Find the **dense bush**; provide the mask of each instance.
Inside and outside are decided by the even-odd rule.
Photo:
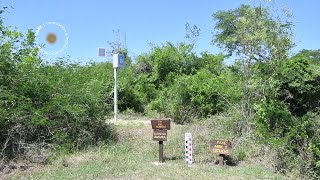
[[[203,69],[194,75],[182,75],[176,78],[173,83],[162,91],[155,100],[151,102],[149,108],[155,110],[157,110],[165,115],[173,118],[176,123],[187,123],[197,118],[208,117],[206,116],[221,112],[240,98],[240,93],[229,88],[231,86],[237,86],[238,81],[237,77],[232,76],[231,72],[216,76],[211,73],[208,69]]]
[[[38,55],[38,50],[35,46],[34,41],[34,33],[30,30],[25,36],[21,33],[8,27],[4,27],[1,19],[0,27],[1,31],[0,58],[0,150],[0,154],[3,159],[8,158],[14,158],[26,155],[35,146],[45,144],[41,147],[56,147],[67,151],[81,148],[100,142],[107,142],[113,139],[113,131],[111,127],[104,123],[104,116],[110,112],[110,106],[108,103],[109,93],[112,88],[112,73],[112,68],[110,64],[93,64],[86,66],[80,66],[76,64],[69,64],[62,61],[54,64],[45,64]]]
[[[147,112],[154,111],[165,116],[171,116],[176,123],[186,123],[197,117],[199,118],[220,112],[226,108],[228,103],[232,103],[240,97],[241,92],[229,86],[238,86],[240,77],[237,77],[233,71],[223,64],[224,56],[220,54],[215,55],[204,52],[200,54],[201,56],[196,55],[193,49],[194,45],[189,45],[182,43],[175,45],[168,43],[162,46],[157,46],[153,47],[152,51],[147,54],[140,55],[135,66],[134,65],[136,78],[131,85],[140,94],[147,94],[143,101],[147,104]],[[135,84],[143,84],[144,88],[141,86],[135,87]]]
[[[13,86],[5,87],[1,97],[2,122],[1,125],[1,139],[4,156],[11,157],[21,154],[31,145],[39,143],[44,143],[57,145],[65,150],[79,149],[91,144],[112,140],[112,129],[104,123],[104,116],[110,112],[111,107],[106,102],[105,98],[108,97],[105,93],[108,88],[112,88],[112,86],[108,86],[105,80],[102,80],[107,78],[99,72],[103,72],[99,68],[105,67],[101,64],[100,66],[80,67],[77,65],[69,65],[57,64],[53,65],[41,65],[31,72],[30,68],[21,68],[17,77],[16,82]]]
[[[320,126],[320,114],[308,113],[302,117],[299,117],[297,122],[292,128],[289,134],[288,149],[292,150],[296,156],[298,156],[301,160],[299,168],[301,174],[305,175],[309,175],[311,177],[315,178],[319,178],[320,174],[320,130],[319,132]]]
[[[301,116],[305,114],[309,111],[317,111],[320,103],[319,98],[320,100],[320,75],[315,68],[312,67],[311,62],[312,62],[310,58],[299,55],[292,58],[284,64],[279,78],[281,83],[281,98],[288,104],[290,109],[292,113],[298,116]]]
[[[273,88],[273,96],[266,96],[262,100],[255,103],[257,132],[267,143],[273,145],[275,149],[279,150],[279,155],[287,157],[281,160],[278,168],[290,170],[298,169],[301,174],[310,178],[315,178],[319,177],[319,149],[320,145],[319,136],[319,131],[320,127],[319,120],[319,116],[320,84],[319,79],[320,75],[317,71],[317,68],[312,67],[313,60],[308,56],[304,56],[301,52],[283,63],[276,76],[272,79],[277,82],[278,87]],[[290,160],[295,158],[295,161]],[[298,162],[299,166],[296,165]]]

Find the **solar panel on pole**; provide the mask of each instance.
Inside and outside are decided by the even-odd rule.
[[[99,47],[98,50],[98,57],[106,57],[106,48]]]

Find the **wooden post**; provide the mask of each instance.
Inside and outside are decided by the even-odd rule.
[[[164,162],[163,151],[163,141],[167,141],[167,130],[171,129],[170,128],[170,124],[171,120],[169,119],[158,119],[156,120],[151,120],[151,123],[153,131],[153,140],[158,141],[159,141],[159,162],[162,163]]]
[[[159,141],[159,162],[162,163],[164,162],[163,155],[163,141]]]
[[[223,154],[219,154],[219,166],[223,166],[224,164],[225,155]]]

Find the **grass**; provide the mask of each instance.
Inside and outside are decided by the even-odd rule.
[[[204,137],[206,130],[198,126],[172,125],[171,129],[168,133],[168,141],[164,143],[164,153],[166,161],[163,163],[158,163],[158,142],[152,140],[152,130],[148,120],[143,123],[139,121],[135,122],[127,119],[117,124],[119,135],[119,142],[113,145],[97,147],[89,150],[62,157],[55,161],[51,164],[22,172],[18,172],[6,178],[11,179],[43,179],[47,180],[52,179],[286,179],[284,176],[274,173],[258,163],[243,163],[236,166],[228,166],[220,167],[214,164],[214,155],[205,152],[200,142],[197,147],[197,141]],[[195,163],[190,167],[186,166],[184,159],[184,132],[193,132],[195,147],[202,150],[194,149]]]

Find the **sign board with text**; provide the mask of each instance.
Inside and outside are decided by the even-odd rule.
[[[163,129],[170,130],[170,121],[172,120],[168,119],[160,119],[156,120],[151,120],[152,129]]]
[[[153,134],[153,140],[158,141],[167,141],[167,130],[154,129]]]
[[[170,130],[170,125],[171,119],[153,119],[155,120],[151,120],[151,123],[153,131],[153,140],[158,141],[159,141],[159,161],[160,163],[164,162],[163,149],[163,142],[166,141],[167,141],[167,130]]]
[[[230,154],[232,149],[231,142],[226,140],[212,140],[211,142],[210,140],[209,147],[210,151],[214,153],[221,154]]]

